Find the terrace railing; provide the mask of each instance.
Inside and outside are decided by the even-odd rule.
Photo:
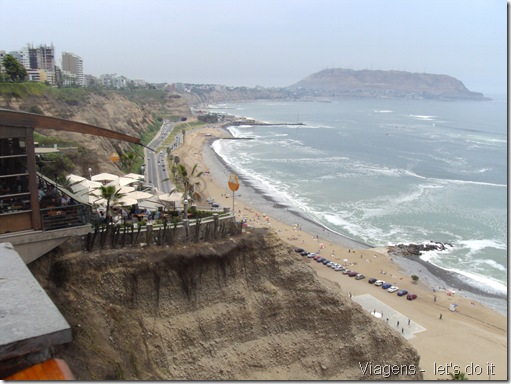
[[[67,228],[78,226],[82,226],[90,223],[91,216],[90,207],[86,205],[78,204],[75,204],[67,206],[41,208],[41,212],[42,230],[51,230]]]

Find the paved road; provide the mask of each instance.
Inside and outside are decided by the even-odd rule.
[[[168,177],[167,170],[165,164],[166,149],[164,149],[158,153],[153,151],[168,137],[175,124],[165,119],[159,132],[155,135],[154,139],[147,146],[154,150],[144,149],[144,157],[146,182],[153,185],[160,193],[170,192],[174,187],[170,181],[166,180]]]

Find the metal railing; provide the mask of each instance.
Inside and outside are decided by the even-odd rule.
[[[42,230],[51,230],[82,226],[90,223],[91,214],[89,205],[75,204],[74,205],[55,207],[44,208],[40,210],[41,214]]]

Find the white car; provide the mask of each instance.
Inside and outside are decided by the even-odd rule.
[[[343,271],[346,269],[340,265],[339,265],[333,269],[335,269],[335,271]]]
[[[384,284],[385,282],[386,281],[378,280],[373,284],[376,286],[380,286]]]
[[[388,292],[392,293],[397,291],[400,289],[396,286],[392,286],[388,288]]]

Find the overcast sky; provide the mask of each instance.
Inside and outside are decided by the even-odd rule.
[[[60,66],[60,55],[65,50],[83,57],[85,74],[117,73],[132,79],[143,79],[150,82],[178,82],[220,84],[236,86],[287,86],[325,68],[400,70],[450,75],[462,81],[471,90],[487,93],[506,93],[507,75],[507,0],[43,0],[0,0],[0,50],[13,51],[27,45],[54,44]]]

